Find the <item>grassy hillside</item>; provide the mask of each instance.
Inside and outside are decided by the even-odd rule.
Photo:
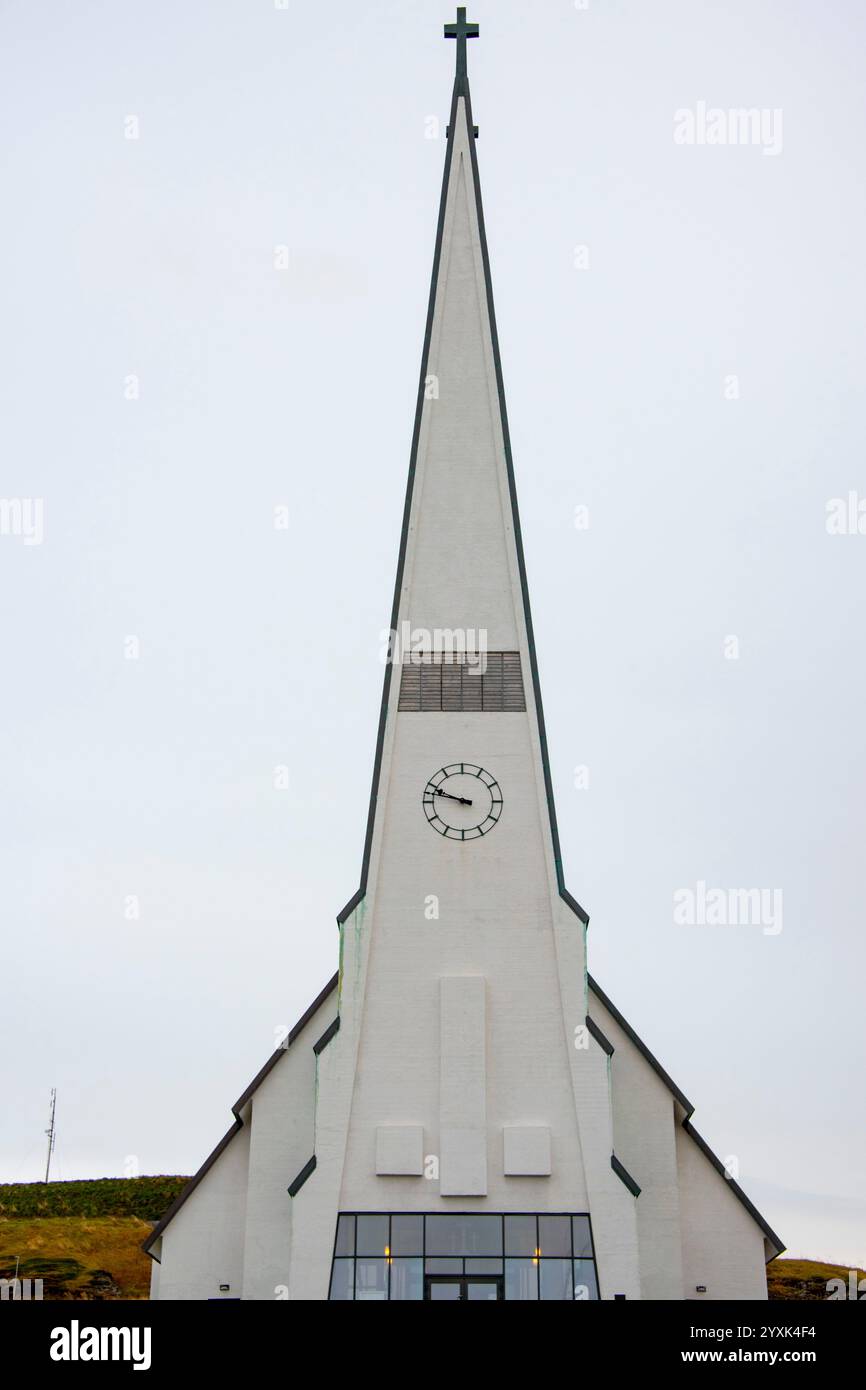
[[[134,1216],[146,1221],[159,1219],[189,1179],[179,1176],[144,1176],[133,1178],[114,1178],[50,1183],[0,1184],[0,1220],[7,1217],[65,1217]]]
[[[849,1267],[813,1261],[786,1259],[774,1260],[768,1267],[768,1296],[772,1301],[789,1300],[822,1301],[827,1299],[827,1282],[838,1277],[843,1280],[847,1290],[849,1281]],[[858,1281],[866,1276],[860,1268],[857,1272]]]
[[[0,1219],[0,1277],[14,1277],[17,1257],[19,1278],[43,1279],[43,1297],[47,1299],[143,1299],[148,1298],[151,1262],[140,1246],[152,1228],[150,1223],[134,1216],[100,1216],[96,1217],[49,1217]]]
[[[188,1180],[181,1176],[147,1176],[127,1179],[112,1178],[55,1183],[0,1184],[0,1278],[14,1277],[17,1259],[19,1278],[42,1279],[45,1299],[141,1299],[148,1298],[151,1262],[140,1245]]]

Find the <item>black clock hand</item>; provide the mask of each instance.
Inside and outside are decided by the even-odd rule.
[[[456,801],[462,804],[471,806],[472,802],[470,799],[453,795],[439,789],[435,789],[435,795],[445,797]]]

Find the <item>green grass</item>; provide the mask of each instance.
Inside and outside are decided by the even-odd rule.
[[[832,1279],[843,1279],[847,1291],[849,1279],[849,1267],[815,1261],[788,1259],[775,1259],[768,1267],[768,1295],[771,1301],[791,1300],[826,1301],[828,1297],[827,1284]],[[859,1268],[856,1272],[858,1281],[866,1277],[865,1271]]]
[[[5,1218],[133,1216],[145,1221],[154,1221],[160,1218],[189,1179],[177,1176],[145,1176],[133,1178],[110,1178],[52,1183],[0,1184],[0,1220]]]

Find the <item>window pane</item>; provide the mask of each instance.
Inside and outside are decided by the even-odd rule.
[[[452,1283],[435,1281],[430,1284],[429,1296],[431,1300],[435,1300],[460,1301],[461,1285],[457,1282]]]
[[[534,1257],[536,1253],[537,1242],[536,1219],[535,1215],[514,1215],[505,1217],[505,1253],[509,1255]]]
[[[554,1256],[571,1257],[571,1224],[569,1216],[551,1216],[539,1215],[539,1245],[542,1256]]]
[[[463,1274],[463,1258],[452,1258],[438,1257],[426,1259],[425,1267],[428,1274]]]
[[[426,1254],[431,1255],[459,1255],[492,1256],[502,1253],[501,1218],[497,1216],[466,1214],[434,1215],[426,1217]]]
[[[334,1260],[332,1272],[329,1300],[336,1301],[351,1300],[353,1296],[353,1283],[354,1263],[352,1259],[339,1258]]]
[[[398,1258],[392,1259],[390,1267],[390,1299],[394,1301],[423,1300],[423,1261],[419,1258]]]
[[[573,1253],[576,1258],[592,1258],[592,1245],[589,1219],[585,1216],[573,1216],[572,1221],[574,1246]]]
[[[591,1301],[598,1300],[599,1296],[594,1262],[590,1260],[573,1260],[574,1296],[576,1300],[583,1301],[589,1300]]]
[[[351,1215],[340,1215],[338,1219],[335,1253],[338,1256],[349,1256],[354,1255],[354,1243],[355,1217]]]
[[[538,1299],[538,1264],[531,1259],[505,1259],[505,1300],[515,1300],[526,1301]]]
[[[540,1264],[540,1296],[542,1300],[572,1301],[573,1296],[572,1287],[572,1261],[564,1259],[541,1259]]]
[[[466,1258],[465,1263],[465,1274],[503,1274],[503,1263],[501,1258]]]
[[[492,1281],[486,1281],[474,1282],[470,1280],[466,1286],[466,1296],[468,1301],[494,1301],[498,1299],[498,1285]]]
[[[419,1256],[423,1255],[423,1219],[422,1215],[394,1214],[391,1220],[391,1254]]]
[[[387,1265],[385,1259],[360,1258],[356,1259],[356,1289],[355,1296],[356,1300],[384,1300],[387,1296]]]
[[[357,1254],[368,1256],[384,1256],[388,1245],[388,1236],[389,1218],[387,1214],[359,1214],[357,1218]]]

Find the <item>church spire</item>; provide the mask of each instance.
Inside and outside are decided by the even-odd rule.
[[[496,671],[520,673],[518,694],[532,751],[550,871],[557,893],[585,925],[589,917],[565,887],[553,798],[511,452],[500,356],[467,71],[466,41],[479,35],[479,25],[467,22],[465,7],[458,7],[456,22],[444,25],[444,37],[456,41],[456,63],[402,531],[391,620],[392,650],[385,674],[360,885],[337,919],[343,924],[366,895],[378,851],[391,768],[397,717],[413,710],[411,676],[404,678],[400,665],[406,631],[459,631],[470,637],[482,631]],[[488,705],[444,704],[438,709],[488,709]],[[428,691],[419,708],[431,711]],[[435,671],[423,679],[437,681]]]

